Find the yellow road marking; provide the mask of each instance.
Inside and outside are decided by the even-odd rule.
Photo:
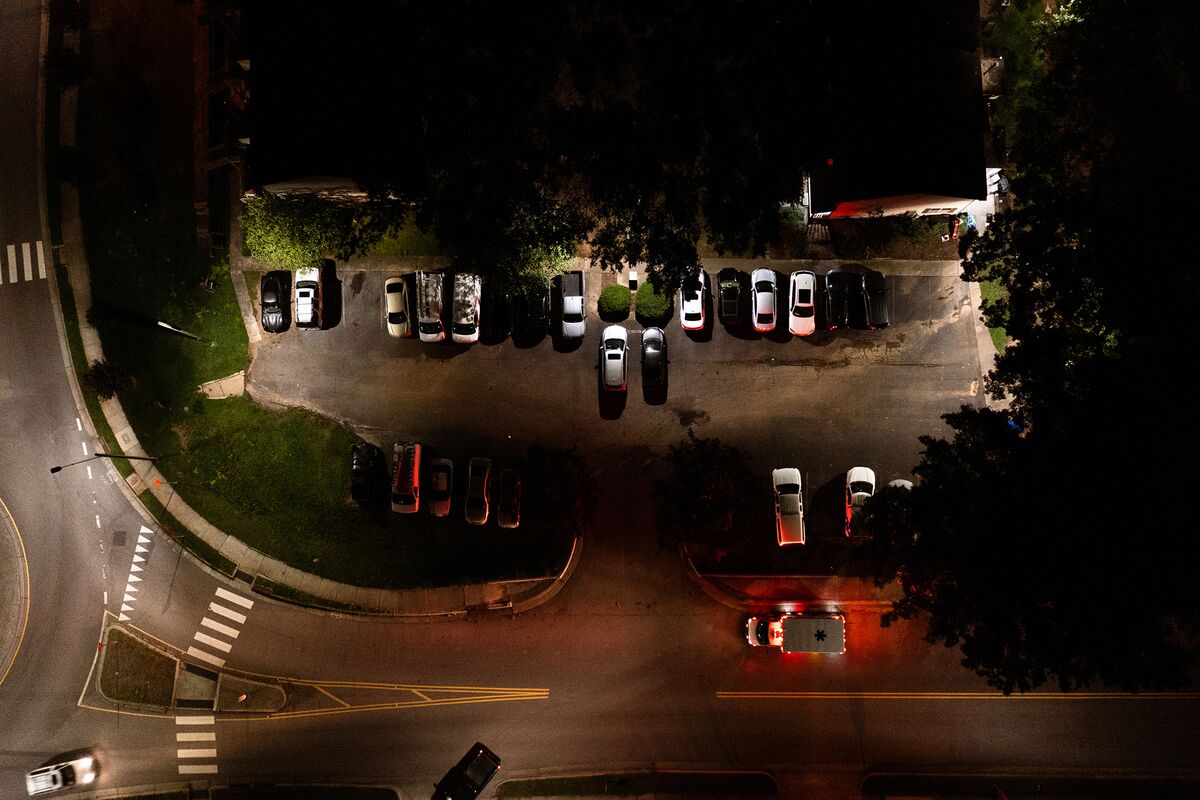
[[[264,717],[248,718],[243,721],[289,719],[371,711],[407,709],[412,708],[431,708],[452,705],[498,702],[517,700],[549,700],[549,694],[532,694],[526,695],[515,694],[489,697],[467,698],[459,698],[430,702],[418,700],[370,704],[334,709],[318,709],[288,712],[275,712]]]
[[[719,699],[761,699],[832,700],[855,699],[890,700],[954,700],[977,701],[983,700],[1034,701],[1111,701],[1115,700],[1194,701],[1200,700],[1200,692],[1181,693],[1161,692],[1132,693],[1118,692],[1040,693],[1004,695],[997,692],[816,692],[718,691],[715,696]]]
[[[344,701],[322,687],[318,685],[314,685],[313,688],[315,688],[323,694],[324,694],[343,706],[349,708],[350,704]]]
[[[414,694],[426,701],[432,702],[432,698],[420,691],[414,689],[412,690]]]
[[[17,644],[13,649],[11,658],[0,674],[0,685],[3,684],[20,651],[24,638],[28,621],[31,603],[31,591],[30,574],[25,547],[18,527],[5,503],[0,498],[0,505],[8,519],[16,535],[21,551],[21,560],[24,573],[25,593],[26,601]]]

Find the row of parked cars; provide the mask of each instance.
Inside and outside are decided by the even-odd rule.
[[[799,469],[789,467],[776,469],[772,473],[777,541],[780,546],[804,544],[806,540],[804,506],[801,476]],[[876,474],[870,467],[855,466],[845,473],[845,516],[844,535],[851,536],[851,521],[861,510],[866,501],[876,492]],[[912,489],[912,482],[904,479],[890,481],[889,486]]]
[[[489,315],[494,334],[502,337],[515,330],[518,335],[529,338],[541,337],[548,333],[550,325],[550,289],[548,284],[537,283],[529,286],[515,297],[495,291],[488,299]],[[458,344],[471,344],[479,341],[482,331],[481,306],[484,301],[485,288],[481,276],[471,273],[457,273],[452,275],[452,294],[449,333],[451,341]],[[447,339],[447,328],[444,321],[444,298],[447,274],[438,272],[416,272],[414,279],[416,302],[415,331],[422,342],[438,342]],[[406,278],[390,277],[384,282],[384,312],[388,333],[396,338],[413,336],[414,322],[409,315],[409,290]]]
[[[819,292],[820,280],[811,270],[795,270],[788,277],[788,303],[785,309],[790,333],[801,337],[816,332],[818,298],[823,295],[824,329],[831,330],[848,327],[852,317],[859,319],[870,329],[884,328],[890,324],[887,281],[883,274],[873,270],[855,271],[835,267],[824,275],[824,295]],[[773,269],[759,268],[751,273],[748,288],[750,299],[750,317],[754,330],[761,333],[774,332],[778,323],[777,295],[778,277]],[[679,310],[681,326],[685,331],[701,331],[707,326],[706,298],[710,295],[709,276],[701,267],[685,278],[679,292]],[[722,323],[732,326],[742,325],[743,272],[727,267],[717,273],[717,308]]]
[[[423,487],[429,487],[424,503],[434,517],[447,517],[451,510],[455,470],[454,462],[446,458],[435,458],[424,468],[422,444],[414,442],[402,442],[394,444],[390,486],[388,493],[391,510],[397,513],[417,513],[421,507]],[[499,472],[497,489],[492,488],[492,461],[483,457],[474,457],[469,460],[464,500],[464,519],[471,525],[485,525],[492,513],[494,501],[496,523],[503,528],[518,528],[521,516],[521,479],[518,470],[506,468]],[[361,442],[351,448],[351,497],[360,502],[369,502],[380,497],[385,465],[383,452],[372,444]]]

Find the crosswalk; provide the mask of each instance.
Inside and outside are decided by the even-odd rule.
[[[199,628],[194,634],[193,641],[186,651],[189,656],[216,669],[222,668],[241,632],[240,626],[244,624],[254,601],[240,594],[218,586],[208,606],[208,614],[202,617]],[[177,727],[176,740],[177,767],[179,775],[216,774],[218,770],[217,757],[217,746],[214,715],[180,713],[175,718]]]
[[[188,647],[187,654],[219,669],[225,665],[225,658],[229,653],[240,632],[238,626],[244,624],[247,618],[246,613],[253,607],[254,601],[218,586],[215,591],[216,600],[209,602],[208,611],[213,615],[203,617],[200,624],[201,629],[195,632],[192,645]]]
[[[175,717],[177,728],[176,737],[178,768],[178,774],[216,774],[219,766],[214,762],[217,756],[215,724],[215,715],[181,714]]]
[[[131,621],[130,615],[133,611],[140,590],[136,584],[142,582],[143,578],[141,574],[148,559],[153,545],[153,540],[145,535],[152,533],[151,529],[141,525],[135,546],[129,574],[127,580],[118,619],[122,622]]]
[[[3,245],[3,259],[0,259],[0,286],[25,281],[46,280],[46,269],[45,248],[42,240],[8,244]]]

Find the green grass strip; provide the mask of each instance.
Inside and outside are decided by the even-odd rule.
[[[113,701],[168,708],[172,705],[177,661],[153,649],[118,628],[108,628],[99,680],[99,688],[103,695]]]

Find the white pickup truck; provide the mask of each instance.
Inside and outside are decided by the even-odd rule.
[[[578,270],[565,273],[562,277],[561,283],[562,293],[562,334],[564,338],[583,338],[586,333],[586,315],[584,309],[586,290],[583,272]]]
[[[315,328],[321,327],[322,297],[320,270],[317,266],[295,270],[295,319],[298,327]]]

